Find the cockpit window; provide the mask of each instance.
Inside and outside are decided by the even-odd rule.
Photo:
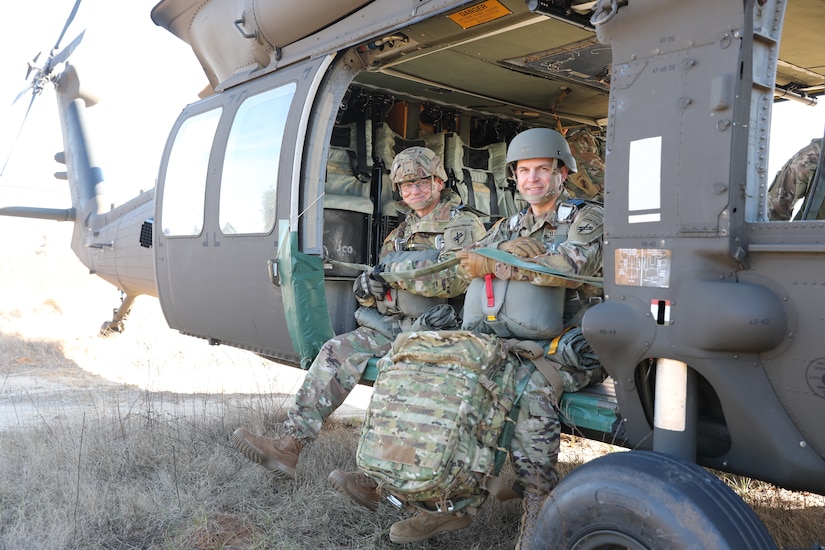
[[[162,202],[163,206],[161,222],[163,233],[168,236],[192,236],[201,234],[204,222],[205,189],[210,154],[217,126],[223,109],[217,108],[194,116],[184,121],[177,132],[166,169]]]
[[[281,148],[289,108],[296,89],[295,82],[250,97],[240,106],[234,119],[227,143],[220,188],[219,217],[219,227],[224,234],[267,233],[273,229],[276,216],[277,181]]]

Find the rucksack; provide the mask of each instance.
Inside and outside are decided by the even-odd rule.
[[[515,371],[519,364],[517,356],[508,353],[502,340],[498,336],[465,331],[421,331],[403,333],[394,340],[391,352],[379,361],[379,370],[358,446],[356,459],[359,468],[378,482],[381,490],[398,501],[429,511],[447,513],[479,506],[489,488],[503,486],[496,477],[506,458],[516,413],[514,406],[527,381],[526,377],[520,388],[515,387]],[[510,491],[506,498],[517,496]]]

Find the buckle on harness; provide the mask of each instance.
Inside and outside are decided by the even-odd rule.
[[[565,202],[558,206],[557,215],[557,219],[559,223],[570,223],[578,210],[578,205],[574,204],[570,202]]]

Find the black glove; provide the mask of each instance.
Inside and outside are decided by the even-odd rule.
[[[363,301],[372,297],[379,301],[383,301],[385,296],[386,287],[382,279],[373,275],[370,271],[365,271],[358,276],[354,282],[353,289],[356,297],[359,301]]]

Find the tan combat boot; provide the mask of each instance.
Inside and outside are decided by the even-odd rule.
[[[457,513],[447,514],[430,513],[419,510],[412,518],[394,523],[390,529],[390,540],[394,543],[405,543],[423,541],[439,533],[459,530],[468,527],[473,520],[469,515]]]
[[[542,506],[547,496],[546,494],[539,494],[526,490],[523,495],[522,500],[522,515],[518,541],[516,545],[516,550],[530,550],[531,546],[531,541]]]
[[[296,467],[300,453],[304,444],[290,435],[285,435],[278,439],[273,439],[257,436],[242,428],[237,428],[232,436],[233,443],[242,454],[251,461],[261,465],[270,472],[277,475],[294,479]]]
[[[377,482],[362,472],[345,472],[336,469],[329,474],[328,479],[334,488],[340,493],[346,496],[359,505],[371,511],[377,511],[380,501],[380,495]]]

